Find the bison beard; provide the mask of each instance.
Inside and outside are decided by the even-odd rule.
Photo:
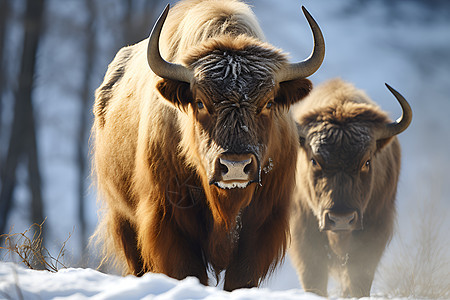
[[[157,22],[148,40],[120,50],[109,67],[103,83],[96,91],[94,135],[95,139],[94,159],[98,188],[104,201],[104,212],[95,235],[104,244],[104,259],[114,258],[127,274],[141,275],[146,272],[160,272],[179,279],[195,275],[204,285],[208,284],[208,269],[217,276],[225,269],[224,289],[228,290],[257,286],[284,256],[289,232],[289,204],[292,197],[298,140],[296,127],[288,112],[289,106],[306,96],[312,87],[306,78],[319,68],[324,56],[324,42],[318,26],[305,10],[305,14],[313,31],[315,44],[312,56],[303,62],[289,64],[282,52],[263,42],[263,35],[249,6],[234,0],[181,1],[168,13],[168,7]]]
[[[316,88],[296,109],[295,116],[298,126],[301,143],[298,155],[297,172],[297,184],[291,218],[292,247],[290,253],[304,289],[322,295],[327,295],[328,274],[336,275],[340,281],[343,297],[358,297],[369,296],[371,285],[377,265],[393,231],[397,183],[400,169],[400,148],[398,140],[395,135],[405,130],[409,126],[412,116],[411,108],[404,98],[394,90],[388,86],[403,108],[402,118],[397,122],[391,122],[383,111],[361,91],[340,80],[333,80]]]

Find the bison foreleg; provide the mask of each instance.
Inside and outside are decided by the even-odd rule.
[[[303,289],[308,292],[312,292],[322,296],[327,296],[327,290],[329,271],[329,263],[330,259],[328,251],[328,242],[325,235],[318,230],[318,225],[314,216],[308,213],[302,214],[299,213],[292,216],[291,238],[292,238],[290,253],[291,258],[299,276]]]
[[[359,260],[349,264],[347,268],[347,282],[342,282],[342,295],[345,297],[369,297],[372,283],[376,267],[377,266],[370,262],[370,257],[369,261],[363,260],[365,261]]]
[[[370,291],[376,269],[389,238],[389,232],[382,230],[378,233],[376,229],[368,229],[361,232],[355,233],[355,239],[351,248],[348,261],[346,266],[347,270],[347,282],[343,283],[342,289],[345,296],[360,297],[367,297],[370,295]]]
[[[139,218],[145,222],[139,226],[139,243],[144,264],[151,272],[163,273],[173,278],[179,279],[183,279],[189,276],[196,276],[203,285],[208,285],[208,278],[206,268],[199,243],[193,241],[183,234],[181,230],[173,220],[162,212],[155,212],[150,219],[148,218]]]
[[[143,274],[143,265],[139,253],[137,249],[137,238],[135,229],[129,221],[124,217],[121,214],[111,211],[108,217],[108,236],[107,238],[112,240],[113,242],[116,253],[121,253],[125,259],[127,264],[127,268],[126,273],[131,274],[138,276]]]
[[[236,254],[227,269],[225,276],[224,289],[230,291],[240,288],[247,288],[256,287],[276,265],[283,257],[287,244],[287,214],[274,212],[272,216],[262,225],[256,227],[256,224],[252,224],[253,217],[248,215],[243,218],[242,230],[240,231],[238,246],[236,250]]]
[[[318,295],[326,297],[327,295],[328,274],[327,257],[319,256],[315,257],[307,254],[302,257],[297,258],[297,271],[299,275],[301,282],[302,288],[307,292],[312,292]]]

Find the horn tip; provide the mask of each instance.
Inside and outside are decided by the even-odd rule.
[[[163,15],[166,15],[168,12],[170,8],[170,3],[168,3],[165,8],[163,12]]]
[[[409,103],[408,102],[400,93],[389,85],[389,84],[385,83],[385,85],[388,89],[395,97],[402,107],[403,112],[401,117],[397,120],[397,122],[404,123],[403,128],[399,133],[403,132],[410,124],[412,120],[412,110]]]
[[[309,11],[305,8],[306,7],[302,5],[302,7],[301,5],[302,11],[305,16],[309,15],[310,17],[310,15]]]
[[[398,93],[398,91],[396,90],[391,86],[387,83],[385,83],[385,85],[388,89],[390,92],[396,94],[394,93]]]

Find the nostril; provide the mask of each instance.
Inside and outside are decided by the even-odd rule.
[[[251,173],[252,165],[252,158],[249,163],[244,167],[244,172],[245,174],[249,174],[250,171]]]
[[[335,224],[336,222],[339,218],[339,217],[329,212],[325,214],[327,215],[326,216],[329,222],[330,220],[331,224]]]
[[[226,165],[222,163],[219,163],[219,166],[221,174],[223,175],[227,174],[229,170],[228,169]]]

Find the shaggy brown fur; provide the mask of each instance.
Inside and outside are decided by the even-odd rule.
[[[104,201],[104,212],[96,234],[105,244],[105,259],[114,256],[125,268],[125,273],[140,275],[146,272],[160,272],[179,279],[195,275],[204,285],[208,283],[208,267],[217,275],[226,269],[224,288],[228,290],[257,286],[284,256],[289,234],[288,213],[294,185],[298,140],[295,124],[288,113],[288,107],[309,93],[312,85],[306,78],[284,83],[274,82],[274,73],[287,65],[286,57],[280,51],[261,41],[263,36],[251,10],[239,1],[198,0],[181,2],[170,11],[162,32],[160,43],[163,56],[169,61],[181,63],[195,72],[195,81],[190,84],[157,77],[148,68],[146,59],[147,41],[120,50],[109,67],[103,83],[96,92],[94,133],[95,137],[95,169],[99,190]],[[224,152],[235,153],[251,153],[258,161],[258,179],[244,188],[223,189],[211,183],[212,173],[217,156]]]
[[[337,79],[319,86],[295,108],[295,119],[308,133],[305,139],[301,141],[297,164],[297,185],[291,219],[292,246],[290,253],[304,289],[326,296],[329,271],[340,279],[343,296],[369,296],[371,286],[376,267],[386,246],[392,235],[395,215],[395,200],[400,167],[400,146],[396,137],[380,141],[375,140],[374,136],[378,130],[390,122],[386,114],[361,91],[349,84]],[[354,230],[323,230],[324,214],[327,210],[340,212],[351,211],[357,212],[357,223]]]

